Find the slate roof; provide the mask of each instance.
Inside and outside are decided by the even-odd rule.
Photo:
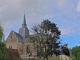
[[[25,38],[24,41],[25,43],[30,41],[30,40],[29,36]]]
[[[14,31],[13,31],[16,36],[17,37],[19,42],[25,43],[29,41],[30,41],[30,37],[29,36],[24,39],[22,37],[20,34]]]
[[[13,31],[18,39],[19,42],[24,42],[23,39],[21,35],[14,31]]]

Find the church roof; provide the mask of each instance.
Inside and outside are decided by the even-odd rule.
[[[19,42],[23,42],[23,39],[21,35],[14,31],[13,31],[18,39]]]
[[[30,40],[29,36],[24,39],[22,37],[20,34],[14,31],[13,31],[18,39],[19,42],[23,42],[24,43],[29,41]]]

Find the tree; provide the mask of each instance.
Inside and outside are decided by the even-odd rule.
[[[60,41],[59,42],[60,37],[60,33],[61,33],[56,25],[58,25],[52,22],[47,19],[48,20],[44,20],[43,23],[42,21],[40,25],[33,26],[32,30],[33,30],[35,34],[33,35],[35,36],[31,37],[31,41],[34,42],[34,45],[37,45],[37,50],[38,48],[37,52],[39,56],[43,56],[46,57],[46,58],[51,55],[51,57],[53,53],[57,54],[55,53],[59,47]],[[44,56],[44,55],[45,55],[46,56]]]
[[[66,44],[62,46],[61,45],[62,53],[68,56],[70,56],[70,52],[71,54],[70,49],[68,49],[67,45],[69,44]]]
[[[72,57],[75,57],[71,60],[79,60],[80,58],[80,46],[76,46],[72,48]]]
[[[0,24],[0,43],[2,41],[3,33],[3,29]]]
[[[2,42],[3,34],[3,29],[0,24],[0,60],[6,60],[8,57],[6,46],[4,42]]]

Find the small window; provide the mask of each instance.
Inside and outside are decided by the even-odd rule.
[[[12,40],[12,35],[11,38]]]
[[[10,44],[9,49],[12,49],[12,46]]]

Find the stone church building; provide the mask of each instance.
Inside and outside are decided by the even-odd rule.
[[[20,28],[18,33],[12,30],[6,40],[6,44],[7,48],[16,49],[17,49],[20,55],[32,53],[35,53],[34,47],[33,43],[30,43],[30,36],[32,35],[29,35],[29,31],[27,27],[25,15],[24,13],[24,16],[21,28]]]
[[[34,36],[34,35],[31,35],[29,34],[29,30],[28,31],[27,24],[26,24],[26,18],[25,18],[25,14],[24,14],[22,25],[21,28],[20,28],[18,33],[12,30],[6,40],[6,46],[8,49],[17,49],[20,55],[22,58],[25,57],[26,55],[29,56],[29,54],[36,55],[37,54],[35,50],[34,44],[30,42],[30,37]],[[67,58],[67,60],[69,60],[69,57],[66,57],[66,55],[65,54],[61,54],[61,56],[57,57],[60,58],[60,59],[63,58],[63,60],[66,60],[64,59],[65,57]],[[54,56],[56,56],[56,55],[53,55],[53,57],[50,57],[50,59],[49,60],[53,59],[56,60],[56,57],[54,57]],[[64,45],[64,47],[67,47],[68,48],[67,45]],[[54,58],[55,58],[55,59]]]

